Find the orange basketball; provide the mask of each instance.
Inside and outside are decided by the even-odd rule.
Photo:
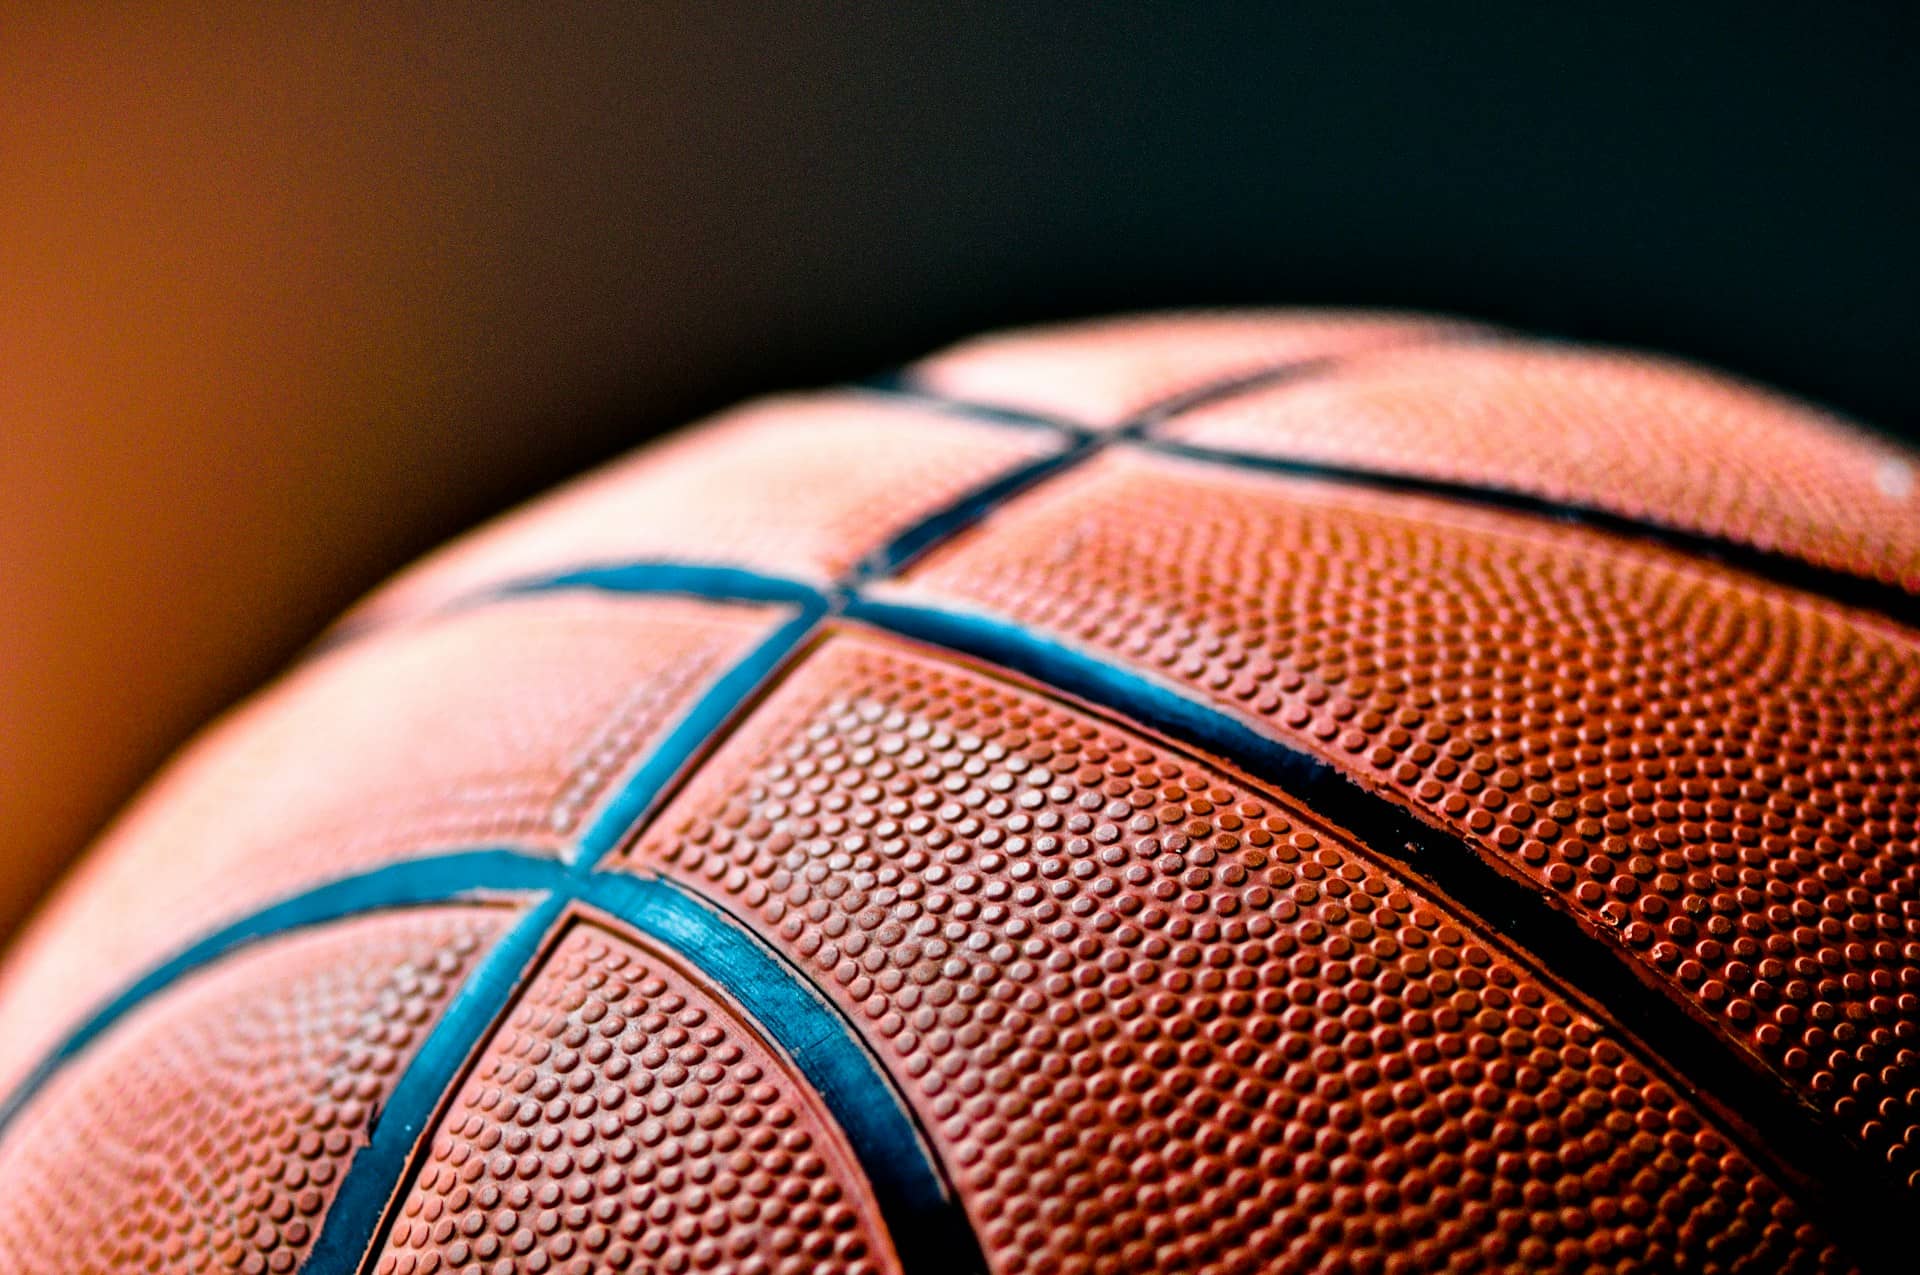
[[[1914,457],[1816,409],[1684,365],[1411,317],[1273,312],[1163,316],[982,338],[873,384],[758,401],[641,452],[457,543],[372,596],[286,677],[206,732],[150,786],[37,919],[0,974],[0,1268],[8,1272],[916,1273],[1838,1269],[1913,1262],[1903,1222],[1920,1177],[1920,503]]]

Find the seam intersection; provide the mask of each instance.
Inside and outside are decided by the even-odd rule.
[[[1899,1215],[1878,1176],[1859,1172],[1857,1154],[1803,1110],[1755,1123],[1783,1105],[1774,1082],[1664,993],[1638,983],[1626,964],[1528,887],[1508,879],[1468,843],[1350,781],[1329,764],[1152,679],[997,620],[864,598],[862,587],[890,578],[972,528],[1007,501],[1117,445],[1249,469],[1446,496],[1660,542],[1805,591],[1914,623],[1920,609],[1900,588],[1598,510],[1485,488],[1203,448],[1152,436],[1154,426],[1198,405],[1337,366],[1319,358],[1216,382],[1151,405],[1109,431],[930,393],[903,371],[856,387],[1002,426],[1056,432],[1063,446],[970,490],[901,531],[829,588],[731,567],[665,561],[604,564],[511,583],[450,603],[452,610],[507,596],[562,589],[679,595],[719,602],[787,603],[795,614],[716,680],[647,753],[561,862],[492,848],[391,864],[269,905],[198,940],[142,975],[81,1022],[0,1105],[0,1132],[59,1068],[155,993],[252,941],[373,910],[502,894],[543,897],[476,967],[397,1084],[327,1215],[306,1269],[344,1272],[372,1259],[374,1244],[418,1168],[419,1140],[496,1018],[511,1005],[545,938],[573,906],[596,906],[678,952],[749,1009],[753,1024],[793,1056],[848,1138],[879,1197],[890,1234],[909,1270],[983,1271],[979,1242],[904,1100],[846,1020],[785,961],[711,900],[657,879],[596,869],[656,814],[679,778],[716,745],[835,615],[1000,666],[1133,719],[1189,747],[1210,749],[1348,830],[1360,845],[1415,872],[1565,985],[1603,1005],[1695,1089],[1731,1106],[1736,1119],[1768,1130],[1765,1151],[1799,1157],[1823,1209],[1860,1232]],[[824,1016],[835,1026],[824,1055],[791,1026]]]

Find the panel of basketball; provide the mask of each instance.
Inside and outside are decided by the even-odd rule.
[[[1920,1170],[1920,503],[1912,455],[1810,407],[1685,366],[1408,316],[1257,313],[1160,316],[982,338],[877,384],[755,403],[655,446],[450,546],[360,605],[299,668],[195,742],[96,847],[0,969],[0,1241],[9,1271],[645,1272],[1259,1272],[1318,1269],[1821,1270],[1887,1265]]]

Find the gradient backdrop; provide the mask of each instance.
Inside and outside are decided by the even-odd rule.
[[[1911,434],[1919,424],[1920,38],[1906,6],[1608,5],[1574,16],[1535,5],[1483,4],[1442,16],[1384,4],[1289,6],[807,5],[761,2],[608,6],[331,5],[325,13],[244,6],[0,7],[0,932],[168,750],[205,717],[271,674],[336,610],[390,569],[468,522],[693,413],[772,385],[856,376],[979,327],[1123,307],[1226,302],[1328,302],[1441,308],[1585,338],[1653,346],[1728,366]]]

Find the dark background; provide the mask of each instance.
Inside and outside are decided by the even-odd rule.
[[[1920,44],[1905,8],[1843,5],[1199,5],[801,5],[761,3],[330,7],[324,11],[43,8],[0,24],[0,738],[0,928],[157,761],[205,716],[267,677],[341,607],[395,566],[465,524],[686,417],[763,388],[857,376],[982,327],[1122,308],[1233,302],[1434,307],[1564,335],[1659,348],[1730,367],[1911,435],[1920,425],[1914,297],[1920,294]]]

